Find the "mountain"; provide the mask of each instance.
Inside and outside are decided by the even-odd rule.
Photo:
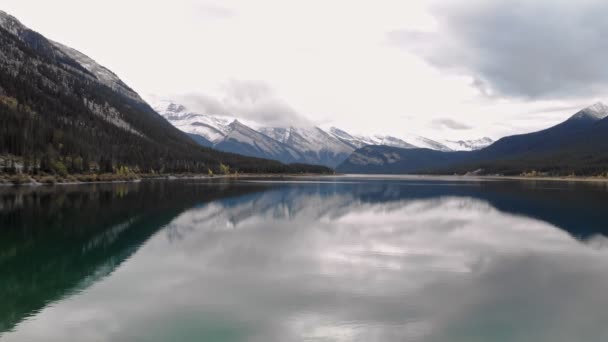
[[[476,171],[493,174],[520,174],[533,171],[544,174],[561,175],[574,173],[588,175],[604,174],[608,168],[608,106],[601,103],[597,103],[574,114],[567,120],[550,128],[536,132],[506,137],[481,150],[466,152],[439,152],[426,149],[409,150],[405,149],[389,149],[384,146],[373,146],[359,149],[337,168],[338,172],[359,173],[442,173],[446,174]]]
[[[450,171],[461,172],[465,169],[482,169],[485,173],[500,174],[519,174],[532,172],[553,175],[605,175],[608,170],[608,107],[599,103],[578,112],[563,123],[542,131],[518,136],[504,138],[485,149],[478,151],[471,160],[450,167]]]
[[[494,141],[488,137],[478,139],[470,140],[443,140],[442,143],[453,151],[473,151],[482,149],[491,145]]]
[[[287,163],[304,162],[301,156],[298,152],[287,145],[269,137],[243,124],[236,120],[228,126],[229,129],[224,137],[213,146],[218,150],[252,156],[256,157],[274,159]],[[311,163],[317,165],[316,160],[312,160]]]
[[[294,162],[323,165],[331,167],[335,167],[351,155],[356,149],[370,145],[380,145],[411,149],[424,148],[441,151],[453,151],[446,144],[413,134],[403,134],[402,138],[386,135],[374,135],[370,136],[354,135],[336,127],[325,129],[313,126],[305,127],[288,126],[284,127],[266,127],[263,123],[247,121],[222,115],[204,114],[191,111],[182,105],[171,101],[164,100],[157,102],[154,106],[155,110],[174,126],[187,133],[195,140],[205,146],[210,146],[218,150],[232,152],[250,156],[267,158],[289,163]],[[489,142],[482,140],[462,142],[468,147],[461,146],[456,150],[471,149],[476,149]],[[237,120],[239,131],[230,135],[234,130],[233,124]],[[274,142],[268,141],[270,137]]]
[[[352,135],[345,131],[335,127],[331,127],[326,132],[348,145],[354,148],[359,148],[370,145],[383,145],[404,148],[419,148],[398,138],[393,137],[389,136],[371,136],[373,137],[358,135]]]
[[[336,169],[337,172],[349,174],[402,174],[422,172],[460,161],[464,152],[445,152],[428,149],[405,149],[396,147],[371,145],[359,149],[354,152],[341,164]]]
[[[155,110],[168,121],[176,127],[189,134],[197,141],[202,141],[204,146],[210,146],[206,141],[211,142],[211,146],[217,150],[241,154],[249,156],[272,159],[287,163],[301,163],[321,165],[335,167],[349,156],[355,149],[316,127],[264,127],[259,123],[244,121],[231,117],[198,113],[190,111],[184,106],[171,101],[162,100],[154,105]],[[251,127],[262,127],[256,130]]]
[[[198,144],[204,147],[212,148],[213,147],[213,143],[207,139],[202,136],[196,134],[186,133],[188,136]]]
[[[194,140],[203,146],[211,147],[220,151],[235,153],[248,156],[277,160],[286,163],[302,163],[306,162],[299,152],[289,146],[251,128],[239,120],[229,117],[195,113],[190,111],[182,105],[169,101],[160,101],[154,105],[155,110],[169,122],[186,133]],[[310,164],[321,164],[315,160],[311,160]]]
[[[404,133],[401,138],[385,135],[375,135],[371,136],[359,135],[352,135],[345,131],[335,127],[330,127],[327,132],[343,142],[355,148],[359,148],[371,145],[379,145],[403,148],[407,149],[424,148],[441,151],[452,151],[452,149],[444,144],[418,135]]]
[[[413,145],[419,148],[431,149],[432,150],[447,152],[452,151],[449,147],[445,146],[444,144],[428,138],[409,133],[402,134],[404,140]]]
[[[354,148],[335,138],[318,127],[289,127],[287,128],[260,128],[261,132],[279,141],[292,148],[300,153],[304,162],[309,163],[315,163],[332,167],[337,166],[353,152]]]
[[[221,163],[246,172],[293,172],[297,169],[274,161],[245,157],[228,153],[223,153],[202,147],[159,115],[135,92],[110,71],[78,51],[52,41],[25,26],[12,16],[0,11],[0,155],[7,155],[21,162],[26,172],[37,173],[68,173],[88,172],[91,168],[110,173],[116,168],[126,166],[140,172],[206,172],[210,169],[219,171]]]
[[[229,124],[236,119],[227,117],[195,113],[188,110],[185,106],[169,101],[162,101],[153,104],[153,108],[162,116],[173,125],[179,129],[187,133],[200,136],[213,143],[218,142],[226,136],[230,130]]]
[[[536,132],[506,137],[501,139],[484,149],[480,150],[479,157],[485,159],[498,157],[502,158],[554,150],[563,147],[573,144],[572,138],[576,136],[579,132],[583,132],[592,127],[599,121],[608,116],[608,107],[601,103],[597,103],[578,112],[573,115],[567,120],[559,124],[544,130]]]

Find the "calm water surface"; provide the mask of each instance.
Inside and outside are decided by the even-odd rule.
[[[359,177],[269,181],[152,181],[140,183],[31,188],[0,188],[0,341],[415,341],[608,341],[608,189],[605,184],[493,181],[409,178],[367,178]]]

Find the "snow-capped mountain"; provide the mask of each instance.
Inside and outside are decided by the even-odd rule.
[[[441,142],[445,145],[454,151],[473,151],[482,149],[490,145],[494,142],[491,138],[487,137],[483,137],[485,138],[470,140],[445,140]]]
[[[356,149],[351,146],[343,142],[317,127],[290,127],[286,128],[260,128],[260,132],[281,142],[299,152],[302,157],[302,162],[309,163],[316,163],[332,167],[336,166],[346,159]]]
[[[228,127],[227,134],[219,141],[214,144],[215,148],[222,151],[229,152],[262,158],[273,159],[288,163],[300,162],[303,160],[302,156],[299,152],[283,143],[267,136],[245,125],[236,119]]]
[[[594,121],[600,120],[608,117],[608,106],[601,102],[596,103],[583,109],[571,117],[570,120],[579,119],[586,119]]]
[[[335,127],[332,127],[328,129],[327,128],[326,132],[346,144],[356,149],[373,143],[370,141],[366,141],[357,137],[356,137],[345,131]]]
[[[417,146],[411,143],[407,142],[402,139],[390,136],[382,135],[376,135],[368,139],[375,145],[381,145],[390,146],[408,149],[417,148],[424,147],[422,146]]]
[[[441,151],[451,151],[450,148],[439,142],[427,138],[412,134],[404,133],[400,138],[386,135],[375,135],[371,136],[357,135],[353,135],[341,129],[334,127],[330,127],[327,132],[343,142],[352,146],[356,149],[364,146],[377,145],[382,145],[407,149],[424,148]]]
[[[108,69],[100,65],[91,58],[72,48],[64,45],[57,42],[51,41],[53,45],[59,49],[62,52],[77,62],[88,71],[95,76],[99,82],[109,87],[113,90],[138,102],[142,103],[144,102],[137,93],[124,83],[118,76]]]
[[[607,160],[608,140],[608,106],[596,104],[579,111],[563,122],[540,131],[504,137],[484,148],[478,150],[447,153],[420,149],[416,150],[395,148],[384,146],[367,146],[357,150],[335,170],[345,173],[402,173],[435,172],[447,174],[474,172],[484,174],[499,174],[516,175],[535,170],[542,170],[548,174],[565,175],[579,172],[597,172],[601,160]],[[490,139],[481,139],[482,144],[490,143]]]
[[[231,117],[197,113],[189,110],[184,106],[171,101],[159,101],[154,107],[161,115],[176,127],[187,133],[202,145],[215,148],[219,150],[251,156],[278,160],[287,163],[301,163],[316,164],[335,167],[351,155],[355,150],[364,146],[375,145],[381,145],[408,149],[425,148],[440,151],[461,150],[465,148],[458,143],[449,142],[449,145],[413,134],[404,134],[400,137],[384,135],[377,135],[369,136],[352,134],[336,127],[325,129],[313,126],[307,127],[265,127],[263,123],[251,122]],[[483,142],[462,142],[467,146],[481,146]]]
[[[152,107],[162,116],[175,126],[186,133],[199,135],[214,143],[219,142],[228,134],[231,129],[228,125],[236,119],[227,117],[196,113],[188,110],[182,105],[174,103],[170,101],[160,101]]]
[[[402,134],[404,140],[411,144],[416,146],[419,148],[424,148],[444,152],[448,152],[453,151],[448,147],[443,144],[443,143],[427,138],[413,134],[409,133]]]
[[[112,90],[140,103],[145,103],[139,95],[122,81],[118,76],[108,69],[99,64],[91,58],[74,49],[54,41],[46,39],[41,35],[29,29],[14,17],[0,10],[0,26],[26,43],[31,43],[36,46],[40,47],[44,47],[43,53],[65,62],[72,67],[88,71],[82,75],[111,88]],[[72,65],[72,61],[78,63]]]
[[[351,146],[356,149],[360,148],[364,146],[373,145],[385,145],[403,148],[419,148],[413,145],[406,142],[401,139],[389,136],[371,136],[353,135],[341,129],[335,127],[331,127],[326,132],[343,142]]]
[[[306,166],[286,167],[276,162],[256,159],[200,148],[193,140],[162,117],[112,72],[78,51],[47,39],[43,35],[28,28],[7,13],[0,11],[0,122],[0,140],[10,136],[10,144],[4,144],[0,154],[8,154],[21,164],[20,171],[27,173],[39,168],[43,172],[56,175],[65,171],[64,164],[70,166],[70,171],[87,173],[93,169],[110,173],[117,169],[126,167],[137,172],[162,172],[173,173],[190,172],[203,173],[220,170],[222,162],[232,169],[244,172],[284,172],[288,170],[298,171],[329,172],[325,169]],[[53,161],[48,163],[35,163],[35,158]],[[53,139],[48,139],[49,132],[53,134]],[[28,149],[17,149],[25,145]],[[26,164],[23,160],[33,160]]]
[[[251,156],[278,160],[287,163],[304,163],[324,165],[334,167],[343,161],[353,152],[354,148],[342,142],[316,127],[261,128],[257,130],[251,127],[261,127],[261,124],[245,121],[231,117],[203,114],[190,111],[184,106],[170,101],[160,101],[153,106],[162,116],[179,129],[191,135],[199,143],[200,137],[204,138],[201,145],[210,146],[219,150]],[[206,140],[212,143],[207,145]]]
[[[261,128],[257,131],[251,127],[262,126],[258,124],[231,117],[202,114],[190,111],[182,105],[169,101],[160,101],[154,107],[162,116],[179,129],[191,135],[193,139],[205,146],[209,146],[222,151],[263,158],[278,160],[285,163],[304,163],[324,165],[334,167],[347,158],[354,149],[333,138],[315,127],[307,128]],[[205,138],[201,143],[200,137]],[[207,145],[206,140],[212,143]]]

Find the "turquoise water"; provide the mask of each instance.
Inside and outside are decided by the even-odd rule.
[[[462,180],[453,179],[344,177],[316,179],[181,181],[145,181],[140,183],[0,189],[0,341],[569,341],[608,341],[608,239],[608,187],[604,184]]]

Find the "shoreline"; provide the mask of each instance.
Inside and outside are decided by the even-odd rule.
[[[569,182],[608,183],[608,177],[586,176],[511,176],[489,175],[436,175],[414,174],[343,174],[334,176],[341,177],[364,178],[391,178],[395,179],[400,178],[418,179],[441,180],[466,181],[482,180],[485,181],[505,181],[509,180],[522,181],[539,181],[562,182]]]
[[[219,175],[209,176],[205,174],[195,174],[181,175],[177,174],[163,175],[134,175],[120,176],[112,174],[106,174],[102,175],[68,175],[69,180],[58,178],[54,176],[36,176],[36,177],[21,175],[3,175],[9,178],[0,179],[0,187],[29,187],[83,185],[88,184],[109,184],[136,183],[149,180],[163,180],[167,181],[182,180],[203,180],[251,178],[281,178],[304,177],[313,177],[334,176],[336,175],[314,174],[243,174]],[[46,178],[52,178],[52,181],[40,181]],[[79,177],[87,180],[78,180]]]
[[[70,175],[71,180],[59,180],[55,179],[51,182],[40,182],[40,180],[49,176],[27,177],[21,177],[19,182],[14,182],[10,179],[18,176],[12,175],[0,182],[0,187],[15,187],[24,186],[28,187],[49,186],[60,186],[94,184],[107,184],[136,183],[149,180],[163,180],[167,181],[180,180],[197,180],[232,179],[273,178],[277,179],[288,178],[314,178],[318,177],[329,178],[404,178],[415,179],[471,181],[479,180],[488,181],[537,181],[560,182],[595,183],[608,183],[608,177],[578,176],[508,176],[486,175],[434,175],[412,174],[307,174],[266,174],[259,174],[217,175],[211,176],[202,174],[198,175],[132,175],[126,176],[110,175],[87,175],[89,179],[94,176],[95,180],[85,180],[81,181],[76,178],[86,176],[84,175]]]
[[[604,182],[608,183],[608,178],[604,177],[582,176],[478,176],[489,179],[506,180],[534,181],[540,181],[563,182],[585,182],[600,183]]]

